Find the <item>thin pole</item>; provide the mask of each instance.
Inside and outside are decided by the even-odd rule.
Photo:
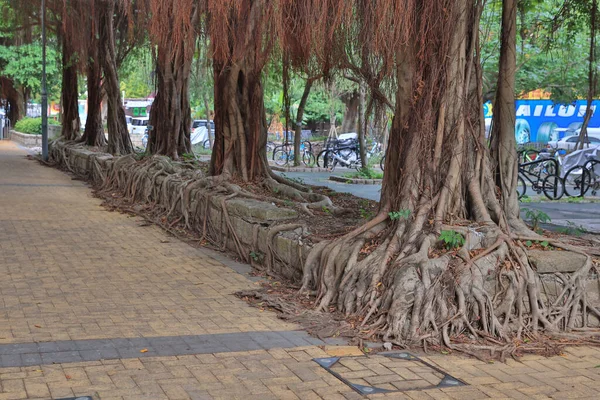
[[[41,7],[42,43],[42,74],[41,91],[42,125],[42,159],[47,162],[48,159],[48,104],[46,82],[46,24],[46,7],[45,0],[42,0]]]

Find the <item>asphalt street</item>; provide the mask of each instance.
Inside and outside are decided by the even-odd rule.
[[[595,200],[572,203],[567,202],[566,198],[559,201],[544,201],[546,197],[538,196],[531,196],[532,201],[528,203],[521,203],[523,217],[526,209],[532,209],[541,211],[547,214],[551,219],[551,225],[560,226],[570,226],[576,228],[583,228],[589,232],[600,233],[600,200]],[[284,175],[290,178],[302,180],[305,184],[320,186],[327,186],[339,192],[349,193],[359,197],[379,201],[381,185],[366,185],[348,184],[330,181],[329,177],[333,173],[321,172],[278,172],[279,174]],[[350,170],[336,169],[333,175],[342,175]]]

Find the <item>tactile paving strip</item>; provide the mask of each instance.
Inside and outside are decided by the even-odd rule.
[[[455,387],[467,385],[465,382],[452,376],[441,369],[408,352],[388,352],[370,356],[317,358],[313,359],[318,364],[343,382],[362,395],[367,395],[381,393],[399,392],[413,390],[423,390],[436,388]]]

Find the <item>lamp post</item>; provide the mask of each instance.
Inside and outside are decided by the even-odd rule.
[[[46,82],[46,28],[45,24],[46,14],[46,7],[45,0],[42,0],[41,7],[41,17],[42,39],[42,76],[41,85],[42,131],[42,159],[47,162],[48,159],[48,104]]]

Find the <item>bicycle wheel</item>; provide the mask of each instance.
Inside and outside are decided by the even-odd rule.
[[[280,150],[284,150],[283,145],[275,145],[272,151],[272,159],[275,160],[275,154]]]
[[[318,154],[316,162],[319,167],[325,168],[329,168],[333,162],[334,158],[333,155],[333,151],[331,150],[325,149],[327,150],[323,150]]]
[[[570,197],[583,197],[589,189],[591,181],[591,176],[588,170],[580,166],[575,166],[567,171],[564,178],[565,194]]]
[[[525,195],[526,191],[526,184],[524,180],[521,176],[518,176],[517,188],[518,198],[519,200]]]
[[[386,155],[384,154],[385,155],[381,158],[380,163],[380,167],[383,172],[384,170],[386,158]]]
[[[555,175],[550,175],[543,179],[542,186],[542,190],[546,197],[552,200],[558,200],[563,196],[564,192],[564,182],[559,176]]]
[[[287,164],[289,160],[289,156],[287,152],[286,152],[281,148],[277,150],[276,150],[273,155],[273,161],[274,159],[276,165],[281,166],[283,166]]]
[[[304,151],[302,158],[303,163],[307,166],[314,166],[316,162],[316,161],[315,157],[313,153],[309,151]]]

